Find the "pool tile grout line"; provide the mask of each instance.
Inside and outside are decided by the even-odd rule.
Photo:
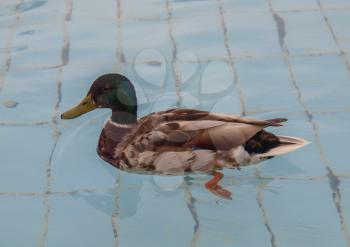
[[[0,190],[0,196],[34,196],[41,197],[46,195],[53,196],[59,195],[62,196],[67,196],[74,195],[82,193],[104,193],[108,192],[113,191],[115,190],[115,186],[110,188],[100,189],[87,188],[77,189],[69,191],[61,191],[39,192],[1,192]],[[252,179],[267,180],[267,181],[274,180],[282,180],[303,181],[307,181],[309,180],[314,181],[327,180],[329,176],[325,175],[324,176],[306,177],[293,177],[275,176],[277,177],[269,176],[258,176],[254,175],[256,176],[246,176],[239,178],[242,180],[248,180]],[[342,174],[334,174],[338,177],[344,179],[350,179],[350,174],[346,173]]]
[[[187,183],[186,179],[185,179],[183,184],[184,192],[186,200],[186,204],[191,214],[192,218],[194,222],[193,232],[190,246],[193,247],[199,246],[198,245],[198,243],[200,235],[200,227],[201,227],[197,210],[195,206],[196,200],[193,196],[191,190],[191,185],[188,181]]]
[[[264,225],[266,229],[270,236],[270,242],[272,247],[277,247],[276,240],[276,236],[272,229],[271,225],[269,222],[265,208],[264,203],[264,195],[263,190],[265,187],[262,183],[258,186],[257,190],[256,199],[263,219]],[[257,177],[260,178],[260,172],[261,171],[257,170]]]
[[[114,204],[115,206],[112,213],[111,217],[111,221],[112,229],[114,237],[114,247],[118,247],[119,246],[120,238],[119,234],[120,230],[120,227],[118,223],[118,219],[120,210],[120,193],[122,177],[121,178],[121,173],[118,173],[118,176],[116,180],[115,184],[113,188],[114,194],[115,195],[114,198],[115,202]]]
[[[350,238],[347,225],[342,207],[341,195],[339,186],[340,180],[333,171],[330,166],[330,162],[327,158],[320,141],[320,135],[318,127],[316,123],[313,119],[312,112],[308,108],[303,98],[301,90],[298,84],[293,70],[292,65],[290,60],[289,51],[284,41],[281,45],[281,49],[283,54],[283,58],[286,64],[292,85],[294,88],[297,95],[298,102],[302,107],[309,123],[311,124],[314,134],[315,143],[319,152],[320,158],[325,167],[327,172],[327,176],[330,188],[332,192],[332,196],[339,218],[341,231],[346,242],[348,247],[350,245]],[[282,17],[274,10],[271,0],[266,0],[268,1],[271,13],[273,16],[276,23],[277,29],[280,28],[278,22],[282,21],[284,26],[284,21]],[[279,18],[275,17],[279,16]]]
[[[237,71],[234,59],[229,43],[228,32],[225,18],[224,9],[223,11],[224,8],[222,0],[216,0],[218,7],[219,14],[220,20],[220,25],[223,33],[224,39],[224,44],[228,59],[228,64],[234,78],[234,87],[237,91],[238,98],[240,103],[241,111],[241,115],[246,115],[246,109],[244,97],[243,92],[240,81]]]
[[[196,60],[189,60],[183,59],[175,61],[178,63],[185,64],[205,64],[216,61],[222,62],[229,63],[229,59],[227,57],[213,56],[211,57],[200,58],[200,61]],[[311,53],[303,53],[289,54],[290,58],[310,57],[333,56],[339,56],[339,50],[335,51],[331,51]],[[280,58],[280,53],[274,54],[263,54],[259,55],[253,54],[248,54],[236,55],[235,58],[236,60],[245,59],[267,59]],[[10,69],[16,72],[20,72],[34,70],[41,70],[56,69],[64,66],[61,64],[51,66],[41,65],[12,68]],[[124,55],[123,56],[122,63],[131,65],[140,64],[144,65],[145,64],[149,64],[149,61],[127,61]],[[92,68],[96,66],[96,64],[90,65],[85,64],[78,67],[79,68]],[[345,54],[350,56],[350,52],[345,52]]]
[[[116,54],[118,65],[121,66],[122,64],[126,63],[126,60],[123,49],[123,33],[122,24],[123,20],[122,9],[122,0],[116,0],[117,8],[116,18],[117,24],[117,41],[116,39],[117,45]]]
[[[141,16],[135,16],[129,15],[131,16],[125,16],[124,15],[123,20],[150,21],[148,22],[157,21],[167,21],[168,17],[158,17],[160,16],[153,17],[147,16],[149,17]],[[319,12],[319,8],[309,8],[299,9],[295,8],[285,9],[281,8],[276,10],[280,13],[302,13],[315,12]],[[76,19],[85,20],[102,21],[112,21],[115,19],[111,17],[90,16],[85,13],[84,14],[80,13],[76,15]],[[260,10],[248,11],[243,9],[239,10],[240,9],[236,10],[230,10],[230,12],[226,12],[226,16],[231,16],[237,14],[262,14],[269,13],[269,11],[265,10]],[[350,6],[345,6],[341,7],[324,7],[325,11],[339,12],[340,11],[348,11],[350,10]],[[187,18],[187,16],[180,16],[173,19],[179,20]],[[201,13],[197,13],[197,16],[201,16]]]
[[[171,5],[170,0],[166,0],[166,4],[167,20],[167,24],[169,37],[172,45],[172,50],[171,67],[174,75],[175,81],[175,85],[177,98],[177,102],[176,103],[177,107],[181,107],[182,105],[181,84],[181,79],[180,72],[177,66],[178,58],[178,50],[176,41],[173,33],[173,29],[172,24],[173,14]]]
[[[41,126],[49,124],[49,121],[38,121],[36,122],[0,122],[0,126],[11,126],[15,127],[22,126],[20,127],[25,126]]]
[[[15,39],[17,28],[20,22],[21,16],[20,6],[23,4],[23,0],[18,0],[16,5],[14,11],[16,18],[14,24],[9,28],[9,32],[7,40],[6,40],[4,60],[5,60],[5,66],[0,72],[0,92],[2,91],[4,87],[6,82],[6,78],[7,74],[10,70],[12,62],[12,53],[13,43]]]
[[[347,59],[346,53],[337,37],[335,32],[329,21],[326,11],[321,2],[321,0],[316,0],[319,8],[319,10],[321,13],[328,29],[331,34],[332,38],[334,41],[339,51],[339,55],[342,60],[344,63],[347,69],[347,71],[350,75],[350,63],[348,57]]]
[[[44,220],[42,232],[40,239],[39,246],[42,247],[46,246],[46,242],[49,229],[49,221],[51,210],[51,205],[49,199],[49,194],[51,193],[52,173],[52,162],[54,153],[56,149],[57,144],[61,135],[57,119],[59,116],[59,108],[61,103],[62,97],[62,85],[64,68],[69,62],[70,43],[69,36],[69,22],[71,21],[73,10],[73,0],[66,0],[66,9],[65,14],[62,25],[63,31],[63,42],[61,52],[61,65],[57,69],[56,87],[57,97],[55,105],[53,110],[51,123],[53,139],[54,143],[51,151],[49,159],[46,166],[46,192],[43,198],[44,210]]]

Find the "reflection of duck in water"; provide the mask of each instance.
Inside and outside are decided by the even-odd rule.
[[[213,178],[205,184],[210,191],[219,196],[230,199],[231,193],[221,187],[218,183],[224,175],[217,171],[226,168],[235,168],[256,163],[263,160],[292,151],[307,144],[307,141],[300,138],[283,136],[277,136],[263,129],[270,126],[279,126],[287,119],[258,120],[231,115],[211,113],[206,111],[191,109],[174,109],[152,113],[137,120],[137,99],[133,84],[125,77],[118,74],[107,74],[96,78],[87,95],[80,104],[61,115],[62,119],[71,119],[98,108],[112,108],[112,116],[106,124],[100,136],[97,151],[101,158],[118,168],[127,171],[137,173],[145,173],[163,175],[180,175],[190,173],[206,173],[213,174]]]

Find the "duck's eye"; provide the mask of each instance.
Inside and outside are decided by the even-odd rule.
[[[106,92],[110,91],[112,88],[108,86],[107,86],[103,88],[103,91]]]

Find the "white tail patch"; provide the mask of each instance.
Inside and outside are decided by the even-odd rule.
[[[278,146],[269,150],[269,151],[265,153],[257,154],[258,157],[263,158],[280,155],[285,154],[300,148],[310,143],[306,140],[301,138],[288,136],[278,136],[279,139],[281,143],[282,144]]]
[[[252,155],[247,152],[242,145],[237,147],[238,148],[232,149],[232,155],[238,164],[243,166],[246,165],[258,163],[260,161],[260,157],[254,154]]]

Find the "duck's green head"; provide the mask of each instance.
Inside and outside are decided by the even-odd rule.
[[[128,78],[119,74],[106,74],[97,78],[93,83],[85,98],[76,106],[60,115],[62,119],[70,119],[75,118],[83,114],[91,111],[97,108],[108,108],[112,109],[112,120],[118,123],[125,124],[129,124],[137,121],[137,100],[134,87]]]

